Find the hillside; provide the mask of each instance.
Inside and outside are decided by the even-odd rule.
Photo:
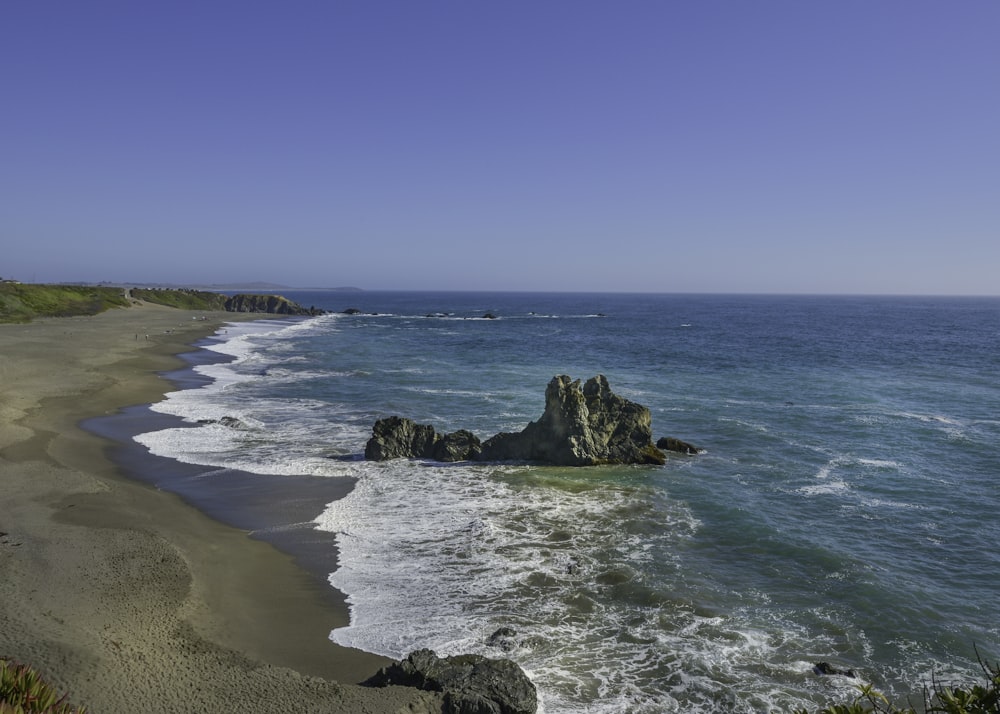
[[[13,282],[0,282],[0,323],[21,323],[28,322],[37,317],[65,317],[96,314],[113,307],[127,307],[129,302],[122,288],[64,285],[24,284]]]
[[[279,295],[241,294],[230,296],[215,292],[186,289],[171,289],[163,288],[149,289],[68,285],[23,284],[12,282],[0,282],[0,323],[25,323],[39,317],[66,317],[96,314],[115,307],[128,307],[138,301],[151,303],[185,310],[242,312],[304,316],[322,314],[322,310],[304,307]]]

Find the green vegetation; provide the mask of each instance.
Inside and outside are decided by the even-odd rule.
[[[969,687],[951,687],[934,681],[932,691],[925,691],[923,697],[923,708],[919,711],[930,714],[1000,714],[1000,666],[987,664],[980,659],[980,665],[985,676],[985,683],[973,685]],[[910,706],[903,708],[895,706],[882,694],[876,691],[869,685],[858,685],[859,694],[852,704],[833,705],[820,710],[815,714],[917,714],[918,710]],[[810,714],[806,709],[795,711],[795,714]]]
[[[85,714],[85,708],[76,708],[66,702],[67,695],[59,696],[51,686],[42,680],[39,674],[29,667],[4,658],[0,658],[0,714]]]
[[[28,322],[37,317],[64,317],[96,314],[113,307],[124,307],[129,304],[122,288],[69,285],[24,284],[13,282],[0,282],[0,323],[21,323]]]
[[[133,297],[143,301],[186,310],[207,310],[218,311],[225,310],[226,295],[213,292],[184,289],[133,289],[131,292]]]

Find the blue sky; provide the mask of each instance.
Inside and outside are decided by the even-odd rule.
[[[1000,3],[990,0],[689,1],[557,2],[519,1],[127,2],[54,0],[0,3],[0,276],[32,281],[216,282],[267,281],[302,287],[353,285],[370,289],[451,289],[837,293],[1000,294]]]

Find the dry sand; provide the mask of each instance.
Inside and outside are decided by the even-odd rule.
[[[332,644],[328,632],[346,621],[346,613],[325,587],[270,545],[208,518],[175,496],[124,476],[106,457],[108,442],[77,427],[82,419],[116,411],[120,407],[156,401],[171,386],[156,373],[180,366],[176,355],[226,322],[248,317],[223,313],[197,313],[144,304],[91,317],[47,319],[24,325],[0,325],[0,549],[0,654],[35,666],[74,703],[96,714],[147,712],[440,712],[437,696],[404,688],[370,689],[337,682],[359,682],[386,662],[380,658]]]

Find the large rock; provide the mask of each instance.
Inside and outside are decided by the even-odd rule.
[[[367,443],[365,449],[365,457],[369,460],[382,461],[397,458],[424,458],[447,462],[462,461],[474,458],[479,453],[480,441],[474,434],[466,430],[461,430],[440,436],[431,425],[421,425],[407,418],[392,416],[377,421],[373,428],[373,434]]]
[[[563,375],[552,378],[546,390],[544,415],[518,433],[500,433],[483,443],[478,459],[486,461],[533,461],[566,466],[637,463],[644,464],[665,464],[666,456],[652,443],[651,416],[648,408],[613,394],[604,375],[593,377],[581,387],[580,382]]]
[[[417,424],[408,418],[393,416],[376,421],[373,430],[373,435],[366,444],[365,453],[366,459],[380,461],[398,458],[428,458],[432,456],[434,443],[438,438],[433,426]]]
[[[429,648],[410,653],[405,659],[390,664],[362,684],[369,687],[404,686],[444,693],[443,714],[534,714],[537,710],[537,695],[535,687],[518,665],[510,660],[485,658],[479,655],[464,655],[440,658]]]

